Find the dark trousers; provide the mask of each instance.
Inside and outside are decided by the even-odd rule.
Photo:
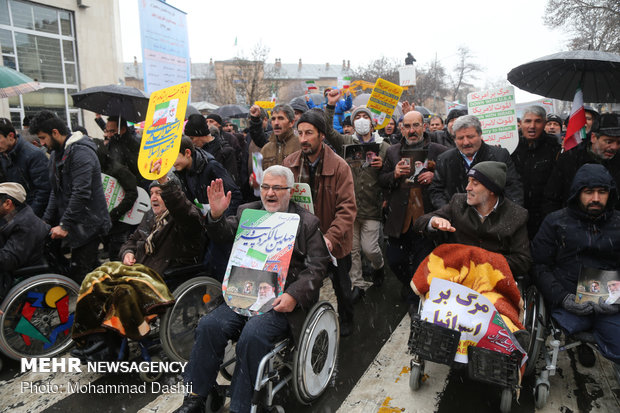
[[[71,249],[71,256],[69,272],[69,277],[75,281],[80,285],[83,280],[85,275],[100,265],[100,261],[98,259],[98,248],[101,240],[96,236],[82,246]]]
[[[228,340],[238,340],[236,347],[236,363],[231,384],[231,398],[230,411],[239,412],[249,412],[251,405],[253,390],[260,360],[272,349],[276,342],[285,337],[290,333],[288,322],[284,313],[280,313],[272,310],[266,313],[249,318],[239,315],[229,308],[227,304],[223,303],[213,311],[202,317],[195,331],[195,342],[191,352],[190,359],[185,371],[185,379],[187,383],[192,383],[192,392],[202,396],[206,397],[215,384],[218,372],[223,360]]]
[[[591,331],[594,335],[602,355],[615,363],[620,364],[620,314],[606,315],[600,315],[594,314],[586,316],[578,316],[567,311],[561,308],[553,309],[552,316],[558,323],[569,335],[584,331]]]
[[[351,294],[351,280],[349,274],[352,263],[351,254],[349,254],[344,257],[337,260],[337,268],[331,264],[328,269],[337,300],[339,318],[341,322],[353,322],[353,304]]]
[[[412,278],[417,268],[427,255],[433,250],[434,246],[432,242],[421,235],[414,232],[412,228],[398,238],[393,237],[389,237],[386,249],[386,257],[389,267],[407,291],[406,300],[409,304],[417,304],[418,298],[409,286]]]
[[[228,263],[232,248],[232,244],[220,244],[215,242],[209,241],[209,243],[203,262],[205,268],[209,269],[212,278],[213,278],[220,282],[223,282],[224,277]]]

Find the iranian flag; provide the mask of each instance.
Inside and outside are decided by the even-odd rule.
[[[576,146],[586,138],[585,125],[586,127],[586,120],[581,87],[578,87],[577,91],[576,91],[567,128],[566,135],[564,139],[564,151],[568,151]]]
[[[314,80],[309,80],[305,82],[306,84],[307,89],[308,93],[313,93],[318,91],[318,89],[316,85]]]

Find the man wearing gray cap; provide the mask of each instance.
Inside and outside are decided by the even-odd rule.
[[[43,258],[42,254],[45,240],[50,228],[47,224],[35,215],[31,207],[26,204],[26,192],[22,185],[14,182],[0,183],[0,302],[10,289],[13,283],[12,273],[16,270],[25,266],[41,264]]]
[[[439,209],[417,219],[414,226],[415,231],[435,239],[442,243],[456,243],[475,246],[504,255],[514,276],[527,275],[531,262],[527,225],[528,211],[503,196],[506,179],[506,163],[486,160],[475,165],[468,172],[467,194],[455,193],[450,202]]]

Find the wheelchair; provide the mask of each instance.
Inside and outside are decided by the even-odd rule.
[[[13,273],[16,283],[6,296],[0,305],[0,310],[4,313],[0,317],[0,352],[4,355],[15,360],[22,358],[45,357],[54,357],[64,352],[72,345],[71,332],[78,295],[80,286],[70,278],[50,272],[50,266],[45,264],[19,269]],[[0,358],[0,371],[3,364]]]
[[[526,369],[526,375],[536,373],[537,362],[542,358],[544,363],[535,381],[534,394],[535,408],[540,409],[546,405],[550,389],[549,377],[556,374],[559,353],[585,344],[598,352],[598,348],[593,334],[589,332],[580,332],[571,336],[565,333],[547,311],[542,295],[535,286],[531,286],[527,291],[525,298],[526,315],[524,324],[530,333],[531,339],[527,353],[531,357]],[[565,342],[562,346],[562,338],[563,334]]]
[[[313,306],[304,322],[301,336],[295,345],[290,337],[277,342],[274,347],[260,362],[254,389],[252,412],[257,412],[259,402],[266,409],[280,412],[284,411],[282,407],[274,404],[274,395],[290,382],[298,403],[309,405],[323,393],[331,382],[336,369],[339,344],[339,326],[337,313],[329,302],[322,301]],[[183,283],[173,292],[176,302],[162,317],[160,335],[162,346],[171,359],[175,361],[188,361],[194,341],[194,332],[201,317],[211,311],[223,302],[220,283],[208,277],[198,277]],[[221,376],[230,381],[234,370],[234,345],[229,343],[224,361],[220,369]],[[211,395],[205,404],[211,407]]]

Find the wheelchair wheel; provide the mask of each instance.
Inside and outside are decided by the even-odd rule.
[[[139,372],[139,377],[142,381],[147,382],[154,382],[158,380],[163,376],[163,372]],[[151,357],[151,362],[156,362],[154,363],[160,362],[162,361],[160,357],[156,356],[152,356],[154,357]]]
[[[160,328],[160,337],[163,349],[173,361],[182,362],[188,362],[194,341],[194,334],[200,318],[214,309],[221,303],[221,284],[209,277],[198,277],[189,280],[179,286],[173,293],[176,300],[175,304],[167,310],[162,318]]]
[[[549,394],[549,389],[548,384],[540,383],[536,385],[534,390],[535,404],[536,409],[542,409],[546,405]]]
[[[527,376],[534,373],[538,359],[545,344],[546,336],[546,330],[544,324],[546,320],[546,310],[542,296],[537,290],[535,286],[530,286],[525,293],[525,299],[524,324],[526,328],[530,333],[530,342],[527,349],[528,360],[524,374]]]
[[[409,386],[412,391],[416,391],[421,387],[422,379],[424,372],[424,364],[423,360],[420,360],[420,363],[414,363],[412,359],[409,381]]]
[[[40,357],[53,357],[65,351],[72,345],[71,332],[78,295],[80,287],[72,280],[64,276],[55,274],[43,274],[28,278],[12,288],[0,306],[4,314],[0,316],[0,350],[9,357],[13,359]]]
[[[512,390],[509,388],[502,389],[500,404],[500,412],[503,413],[510,413],[511,409],[512,401]]]
[[[339,330],[338,317],[332,305],[327,302],[319,302],[310,311],[304,323],[301,336],[295,350],[293,357],[293,377],[292,382],[294,394],[300,403],[309,404],[323,393],[329,384],[334,373],[338,354],[339,342]]]

